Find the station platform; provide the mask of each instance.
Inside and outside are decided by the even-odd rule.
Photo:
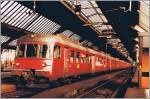
[[[1,84],[1,93],[0,94],[2,94],[11,92],[16,91],[16,86],[13,84]]]
[[[124,98],[149,98],[149,89],[141,88],[138,86],[138,70],[136,70],[136,71],[133,78],[132,79],[130,84],[125,94]]]

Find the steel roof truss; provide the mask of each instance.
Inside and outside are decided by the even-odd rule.
[[[37,24],[36,28],[32,31],[36,31],[36,33],[41,33],[39,32],[41,29],[44,30],[44,29],[41,28],[44,26],[44,25],[47,21],[48,20],[44,18],[39,24]]]
[[[8,7],[12,7],[11,6],[14,2],[15,1],[11,1],[6,5],[5,6],[2,10],[1,8],[1,15],[8,9],[10,8]]]
[[[55,27],[58,25],[56,25],[51,29],[50,33],[53,34],[55,31]]]
[[[85,17],[91,17],[97,15],[97,13],[94,13],[92,14]]]
[[[33,19],[34,18],[37,16],[37,12],[34,16],[29,15],[18,27],[22,27],[20,28],[25,29],[23,28],[27,25],[26,24],[30,23]]]
[[[41,29],[38,30],[39,33],[43,33],[43,31],[46,32],[47,28],[48,27],[49,21],[47,21],[41,26]],[[44,28],[42,29],[42,28]]]
[[[49,33],[52,33],[52,29],[54,28],[56,24],[54,22],[51,26],[51,31],[50,29]]]
[[[46,21],[46,20],[43,16],[43,20],[42,20],[37,24],[33,30],[33,32],[39,33],[38,32],[38,31],[41,27],[43,22],[44,24]]]
[[[49,29],[52,29],[48,27],[52,24],[50,21],[48,21],[45,23],[44,30],[40,32],[44,33],[48,33]]]
[[[51,32],[54,33],[56,32],[54,31],[57,31],[59,27],[59,25],[55,24],[55,26],[53,27]]]
[[[97,13],[92,9],[85,9],[87,10],[83,9],[80,11],[85,14],[87,16],[91,15],[92,14]]]
[[[100,13],[95,9],[97,8],[94,8],[95,7],[91,4],[94,10],[97,11],[95,12],[99,14],[97,15],[102,19],[103,23],[104,21],[101,16]],[[108,29],[110,28],[108,27],[107,27]]]
[[[40,15],[34,22],[27,27],[27,30],[31,31],[36,25],[36,23],[37,25],[39,21],[43,19],[42,15],[41,17]]]
[[[26,9],[23,5],[21,8],[21,10],[19,10],[19,11],[8,24],[13,25],[14,22],[16,22],[16,20],[20,17],[22,12],[26,10],[27,8]]]
[[[49,21],[47,26],[46,33],[50,33],[48,32],[52,29],[48,27],[52,25],[52,23],[53,22]]]
[[[98,7],[97,3],[94,1],[88,1],[91,2],[94,7]]]
[[[65,32],[64,30],[62,34],[66,36],[66,37],[70,37],[73,33],[73,32],[69,30],[65,30]]]
[[[32,22],[34,23],[30,25],[29,28],[30,29],[27,28],[29,31],[33,31],[36,27],[41,21],[42,20],[45,18],[41,16],[36,20],[34,21],[36,22]]]
[[[49,21],[48,27],[47,33],[50,33],[51,29],[50,27],[49,29],[49,26],[53,25],[53,22],[51,21]]]
[[[15,10],[15,12],[11,15],[9,19],[4,22],[10,24],[12,21],[16,16],[20,11],[21,13],[21,11],[24,7],[19,4],[18,7],[19,8]]]
[[[17,5],[8,15],[1,20],[1,22],[5,22],[6,24],[10,19],[11,21],[11,16],[18,10],[21,5]]]
[[[24,15],[21,19],[22,20],[18,21],[16,25],[14,26],[19,27],[20,24],[24,22],[27,17],[29,17],[28,13],[27,15],[26,13],[27,13],[31,10],[29,9],[28,9]]]
[[[12,6],[7,9],[1,16],[1,20],[4,18],[9,14],[10,14],[10,13],[17,5],[16,1]]]
[[[1,3],[1,11],[9,2],[9,1],[5,1]]]
[[[36,21],[34,20],[36,20],[40,17],[38,13],[37,12],[34,16],[27,21],[27,25],[26,22],[23,26],[22,25],[23,29],[27,29],[30,25],[31,26],[32,23]]]
[[[26,8],[25,7],[25,11],[24,9],[21,13],[17,14],[20,15],[12,24],[12,26],[16,26],[19,22],[20,21],[21,21],[26,14],[26,11],[30,10]]]
[[[8,41],[10,38],[11,37],[3,36],[1,34],[0,39],[1,39],[0,42],[1,44]]]

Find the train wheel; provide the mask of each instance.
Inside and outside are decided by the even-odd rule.
[[[78,81],[78,79],[79,81],[78,76],[74,76],[71,81],[74,82]]]
[[[64,78],[59,78],[58,81],[60,84],[66,84],[66,82]]]
[[[45,77],[36,76],[35,79],[35,83],[49,83],[49,79]]]
[[[68,84],[72,83],[71,78],[70,78],[66,79],[66,80]]]
[[[26,87],[27,83],[27,82],[23,76],[22,75],[19,77],[17,77],[17,81],[16,86],[17,90],[18,88],[22,88]]]
[[[50,84],[49,85],[51,88],[55,87],[59,87],[61,85],[60,82],[56,81],[52,81],[48,83]]]

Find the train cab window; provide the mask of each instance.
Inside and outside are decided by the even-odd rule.
[[[26,57],[36,57],[37,55],[37,48],[38,48],[37,44],[27,44],[27,46]]]
[[[24,57],[25,49],[25,44],[20,44],[20,46],[18,46],[18,50],[17,57]]]
[[[61,57],[61,51],[60,46],[56,45],[54,47],[54,58],[56,58],[60,59]]]
[[[71,51],[70,56],[70,62],[73,62],[74,60],[74,51]]]
[[[79,63],[80,59],[80,52],[77,52],[76,55],[76,63]]]
[[[44,58],[48,58],[47,54],[48,52],[48,45],[40,45],[40,48],[39,57]]]

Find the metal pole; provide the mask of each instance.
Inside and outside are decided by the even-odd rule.
[[[129,3],[129,11],[133,10],[132,9],[132,0],[130,0]]]
[[[139,36],[139,61],[138,74],[138,83],[140,88],[142,85],[141,80],[142,82],[142,59],[143,45],[143,36]]]

